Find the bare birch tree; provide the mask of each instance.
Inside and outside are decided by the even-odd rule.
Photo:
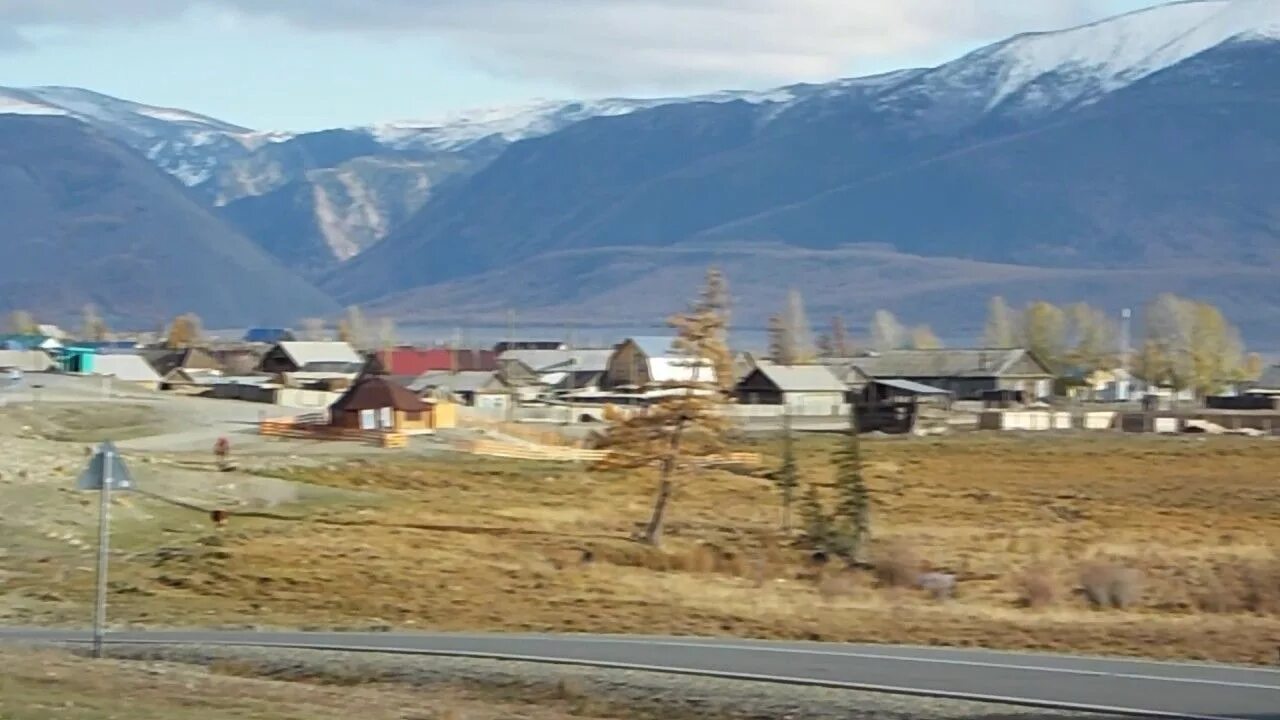
[[[904,327],[891,312],[881,309],[874,313],[870,329],[870,342],[872,349],[881,352],[903,348],[908,342],[907,332]]]
[[[100,342],[105,340],[109,332],[108,328],[105,322],[101,317],[95,305],[91,304],[86,304],[82,310],[82,325],[81,334],[84,339],[90,341],[96,341]]]
[[[984,332],[983,345],[989,348],[1012,348],[1018,344],[1018,327],[1019,323],[1016,312],[1006,303],[1003,297],[996,296],[989,301],[987,318]]]

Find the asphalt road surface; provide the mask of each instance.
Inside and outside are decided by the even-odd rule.
[[[498,635],[212,631],[111,632],[109,643],[220,644],[469,656],[599,666],[958,698],[1026,705],[1169,717],[1280,720],[1280,670],[1207,664],[1174,663],[954,649],[678,638],[565,635]],[[89,641],[87,632],[43,630],[0,630],[0,640],[67,642]]]

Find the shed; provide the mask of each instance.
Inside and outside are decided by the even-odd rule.
[[[357,375],[362,369],[366,361],[346,342],[323,341],[319,342],[307,342],[285,341],[277,344],[263,356],[260,367],[263,372],[278,374],[304,373],[318,376],[323,375]]]
[[[169,349],[160,348],[140,351],[142,355],[160,375],[166,376],[176,369],[207,371],[222,371],[222,365],[210,352],[201,348]]]
[[[987,391],[998,390],[1019,391],[1030,397],[1046,397],[1051,394],[1055,375],[1033,352],[1024,348],[980,348],[976,349],[894,350],[859,357],[843,359],[834,362],[845,367],[846,381],[857,392],[865,391],[865,380],[886,379],[906,380],[948,391],[960,400],[979,400]]]
[[[953,394],[948,390],[927,385],[910,380],[890,378],[886,379],[876,378],[867,383],[860,401],[872,406],[886,404],[919,402],[923,400],[935,400],[948,404]]]
[[[38,350],[0,350],[0,368],[15,369],[24,372],[46,372],[56,369],[56,365],[48,353]]]
[[[411,391],[396,384],[383,376],[370,375],[359,378],[330,408],[330,424],[336,427],[374,431],[421,433],[431,431],[431,406]]]
[[[91,374],[111,377],[148,388],[158,390],[163,379],[142,356],[135,354],[113,353],[113,354],[96,354]]]
[[[410,384],[408,389],[420,395],[428,395],[434,398],[452,400],[468,406],[493,410],[506,410],[512,405],[512,391],[496,373],[483,371],[468,371],[459,373],[439,372],[425,373]]]
[[[769,363],[760,363],[736,385],[735,393],[740,403],[748,405],[784,405],[789,414],[814,416],[839,415],[845,410],[847,388],[826,365],[780,365]]]
[[[622,389],[646,391],[659,391],[665,386],[702,382],[714,382],[716,370],[708,360],[689,357],[675,350],[675,336],[632,337],[617,345],[610,356],[601,389],[610,390]]]

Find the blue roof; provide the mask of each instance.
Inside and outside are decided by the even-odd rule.
[[[0,349],[15,350],[25,350],[38,349],[45,342],[50,339],[42,335],[34,334],[6,334],[0,336]]]
[[[642,336],[629,338],[647,357],[664,357],[679,354],[673,347],[676,336]]]
[[[285,341],[289,341],[293,339],[292,331],[286,328],[272,328],[258,327],[256,328],[250,328],[246,333],[244,337],[244,342],[257,343],[273,344]]]

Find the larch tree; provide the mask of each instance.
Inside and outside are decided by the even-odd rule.
[[[176,317],[170,324],[166,333],[165,345],[171,349],[187,348],[199,342],[203,332],[201,319],[193,313],[188,313]]]
[[[1019,321],[1015,312],[1002,297],[996,296],[989,301],[987,318],[984,332],[983,343],[986,348],[1012,348],[1018,344],[1018,331]]]
[[[783,419],[781,459],[781,464],[773,476],[780,493],[782,512],[782,532],[790,533],[792,526],[791,516],[795,493],[799,482],[799,477],[794,445],[794,436],[790,414],[784,414]]]
[[[822,355],[828,358],[844,358],[851,357],[855,354],[856,350],[846,323],[842,316],[837,315],[831,318],[828,333],[824,336],[825,340]]]
[[[903,348],[908,343],[909,339],[906,329],[891,312],[881,309],[874,313],[870,328],[870,345],[873,350],[881,352]]]
[[[33,334],[37,331],[38,327],[31,313],[25,310],[14,310],[9,317],[9,328],[11,332],[24,335]]]
[[[725,398],[730,398],[736,385],[735,367],[729,343],[729,330],[731,322],[731,297],[727,279],[720,269],[713,266],[706,273],[704,286],[699,301],[698,309],[708,315],[714,315],[720,319],[722,327],[715,341],[717,351],[709,359],[712,363],[721,392]]]
[[[87,303],[82,309],[82,325],[81,334],[84,340],[100,342],[106,340],[109,330],[105,322],[100,315],[95,305]]]
[[[697,470],[698,459],[722,451],[730,424],[722,408],[727,403],[734,378],[717,375],[716,368],[731,367],[732,361],[727,344],[727,302],[719,272],[711,270],[699,299],[685,312],[672,317],[668,322],[677,332],[672,351],[683,359],[682,368],[688,369],[679,378],[663,383],[664,394],[645,409],[628,415],[615,411],[605,414],[609,424],[600,445],[608,453],[597,467],[604,469],[658,467],[658,488],[652,512],[641,536],[642,541],[656,546],[661,543],[667,510],[679,476]]]
[[[768,339],[768,357],[776,364],[790,364],[790,359],[793,355],[793,346],[785,325],[783,317],[779,315],[774,315],[769,318],[767,331]]]
[[[914,328],[911,333],[911,345],[912,349],[921,350],[933,350],[943,348],[944,344],[933,331],[929,325],[921,325]]]
[[[1065,311],[1053,304],[1045,301],[1037,301],[1029,304],[1021,314],[1021,329],[1020,336],[1023,345],[1034,353],[1052,369],[1060,369],[1065,353],[1067,324]]]

